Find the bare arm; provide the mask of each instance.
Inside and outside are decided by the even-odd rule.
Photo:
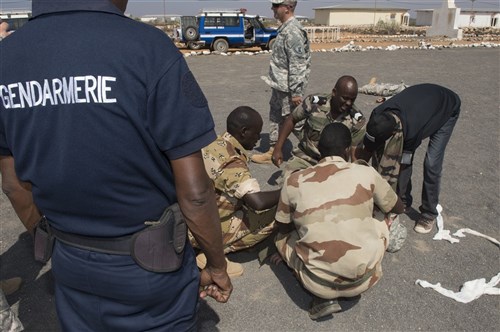
[[[282,149],[284,144],[286,140],[289,136],[293,129],[295,125],[292,115],[290,114],[284,120],[282,125],[279,130],[279,134],[278,139],[273,152],[272,161],[278,168],[283,161],[283,156]]]
[[[14,164],[14,158],[11,156],[0,156],[0,171],[2,179],[2,190],[9,199],[18,217],[31,235],[33,235],[35,226],[41,217],[40,213],[34,203],[30,183],[20,181],[15,171]]]
[[[243,200],[246,206],[251,208],[256,211],[259,211],[269,209],[273,207],[278,203],[280,195],[280,189],[276,190],[259,192],[254,193],[250,193],[243,196]]]
[[[201,152],[197,152],[188,156],[171,161],[175,180],[176,190],[180,207],[185,217],[188,226],[200,247],[207,257],[207,267],[201,271],[201,285],[206,287],[199,295],[203,297],[207,295],[215,298],[219,302],[226,302],[229,298],[233,288],[226,270],[227,265],[223,251],[222,234],[213,186],[204,168]]]

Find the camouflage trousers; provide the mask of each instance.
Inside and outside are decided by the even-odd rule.
[[[384,83],[375,83],[367,84],[359,88],[358,91],[360,93],[379,96],[387,97],[395,95],[409,87],[402,82],[400,84]]]
[[[221,222],[222,236],[223,241],[224,253],[228,253],[247,249],[262,241],[272,234],[275,228],[275,222],[276,206],[274,208],[262,211],[255,211],[251,209],[239,210],[230,218]],[[198,244],[190,232],[188,232],[188,236],[191,243],[194,248],[199,248]]]
[[[292,101],[291,95],[289,92],[285,92],[274,89],[272,89],[272,93],[270,101],[269,124],[270,128],[269,132],[269,136],[270,146],[274,146],[278,139],[280,126],[281,126],[285,118],[292,112],[294,107]],[[302,120],[296,124],[293,130],[294,135],[300,140],[300,136],[302,132],[302,128],[306,120]]]
[[[299,239],[299,233],[295,230],[286,234],[278,233],[275,239],[275,244],[278,252],[289,267],[293,270],[296,277],[307,290],[318,297],[326,299],[334,299],[340,297],[353,297],[362,293],[375,285],[382,276],[381,260],[375,264],[373,274],[360,284],[350,288],[337,289],[333,286],[327,286],[329,281],[339,282],[342,278],[340,276],[334,277],[330,280],[324,280],[319,284],[318,277],[314,276],[312,271],[309,271],[302,260],[297,254],[295,249],[296,243]]]

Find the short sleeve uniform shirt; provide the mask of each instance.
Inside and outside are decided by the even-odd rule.
[[[125,17],[108,1],[55,1],[33,9],[33,19],[0,43],[2,66],[0,73],[0,155],[14,155],[18,178],[32,183],[35,203],[57,229],[90,236],[119,236],[132,233],[144,227],[144,221],[157,219],[166,207],[177,201],[170,161],[194,153],[215,139],[214,124],[204,96],[182,56],[168,37],[162,31]],[[9,66],[9,62],[23,65]]]

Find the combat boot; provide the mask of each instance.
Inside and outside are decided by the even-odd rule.
[[[20,277],[14,277],[16,278],[12,278],[0,281],[0,287],[5,295],[7,296],[12,294],[17,291],[20,287],[22,280]]]
[[[227,270],[226,270],[230,278],[238,277],[242,275],[244,270],[242,265],[238,263],[232,262],[225,258],[227,263]],[[196,256],[196,259],[197,265],[200,270],[204,268],[205,268],[207,261],[205,254],[201,253]]]
[[[262,154],[256,154],[252,155],[250,159],[254,162],[260,164],[271,164],[272,162],[272,154],[273,156],[274,147],[270,147],[268,151]]]

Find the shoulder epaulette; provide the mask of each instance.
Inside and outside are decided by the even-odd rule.
[[[361,120],[363,118],[363,114],[359,111],[357,110],[353,107],[352,109],[351,107],[350,114],[351,118],[352,118],[357,121]]]
[[[327,97],[317,95],[313,95],[312,97],[311,95],[311,101],[313,104],[324,105],[325,105],[328,99]]]

